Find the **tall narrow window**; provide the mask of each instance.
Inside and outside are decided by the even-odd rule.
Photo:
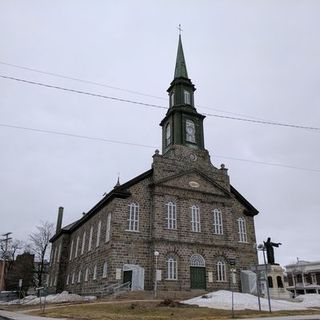
[[[81,256],[84,252],[85,244],[86,236],[86,232],[84,231],[82,239],[81,254]]]
[[[76,282],[80,283],[81,281],[81,270],[79,270],[78,275],[78,281]]]
[[[73,271],[72,276],[72,282],[70,283],[74,284],[75,278],[75,273]]]
[[[97,278],[97,265],[95,265],[93,271],[93,280],[96,280]]]
[[[58,249],[57,263],[58,262],[60,262],[61,252],[61,244],[60,242]]]
[[[131,203],[129,206],[129,210],[128,225],[128,231],[138,231],[139,229],[139,205],[135,203]]]
[[[165,131],[165,145],[167,146],[171,144],[171,128],[170,123],[167,123]]]
[[[98,247],[100,243],[101,226],[101,221],[99,221],[97,228],[97,236],[96,243],[96,247]]]
[[[57,255],[58,249],[56,246],[54,254],[54,258],[53,262],[55,263],[57,260]]]
[[[184,103],[186,104],[190,104],[190,92],[186,90],[184,90]]]
[[[224,261],[218,261],[216,266],[217,270],[217,281],[220,282],[226,282],[226,266]]]
[[[220,209],[214,209],[213,212],[213,225],[214,233],[217,234],[223,234],[223,228],[222,213]]]
[[[174,106],[174,92],[172,92],[170,96],[170,100],[171,106]]]
[[[66,285],[69,285],[69,275],[68,273],[66,280]]]
[[[69,261],[70,260],[72,259],[73,252],[73,248],[74,242],[72,239],[70,249]]]
[[[106,240],[104,241],[108,242],[110,241],[111,225],[111,214],[110,212],[107,216],[106,231]]]
[[[187,121],[186,119],[186,141],[194,143],[196,142],[195,135],[195,125],[193,121],[188,119]]]
[[[78,235],[76,242],[75,255],[75,259],[78,255],[78,250],[80,238]]]
[[[197,206],[193,205],[191,208],[191,219],[192,231],[195,232],[201,232],[200,217],[200,208]]]
[[[88,251],[90,251],[92,247],[92,241],[93,233],[93,229],[92,225],[90,229],[89,240],[88,247]]]
[[[106,261],[103,266],[103,273],[102,278],[106,278],[107,276],[108,265]]]
[[[84,281],[87,282],[88,280],[89,273],[89,269],[87,267],[85,271],[85,276]]]
[[[177,227],[177,223],[176,208],[176,204],[172,202],[170,202],[166,204],[166,208],[167,210],[166,214],[167,226],[168,229],[176,229]]]
[[[176,280],[178,279],[177,272],[177,259],[174,257],[169,257],[167,261],[167,279],[170,280]]]
[[[239,242],[247,242],[247,236],[246,223],[244,219],[242,218],[240,218],[236,221],[238,221],[238,230],[239,238]]]

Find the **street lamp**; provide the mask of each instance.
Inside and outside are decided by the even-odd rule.
[[[157,295],[157,277],[158,261],[158,257],[160,253],[158,251],[154,251],[155,263],[155,276],[154,291],[154,296],[156,299]]]
[[[257,248],[258,250],[263,252],[263,256],[265,269],[266,279],[265,278],[266,282],[267,293],[268,301],[269,311],[271,314],[271,307],[270,294],[269,290],[268,275],[268,270],[266,261],[265,252],[266,248],[265,245],[261,244],[259,244]]]

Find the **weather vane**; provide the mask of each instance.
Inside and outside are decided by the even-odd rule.
[[[181,28],[181,24],[180,23],[178,27],[179,33],[180,36],[182,34],[180,33],[184,30]]]

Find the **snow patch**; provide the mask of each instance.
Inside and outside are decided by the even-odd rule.
[[[82,296],[75,294],[70,294],[66,291],[61,292],[63,293],[49,295],[44,298],[43,296],[41,299],[42,302],[46,301],[46,303],[59,303],[66,302],[93,301],[97,299],[97,297],[95,296]],[[31,305],[35,305],[40,303],[40,298],[36,296],[33,295],[29,295],[22,299],[13,300],[5,304],[16,304]]]
[[[219,290],[221,291],[211,292],[205,296],[201,296],[186,300],[181,302],[188,304],[192,304],[197,305],[201,307],[206,307],[220,309],[231,310],[231,306],[232,292],[224,290]],[[314,294],[309,294],[305,295],[302,295],[292,301],[280,300],[271,299],[271,308],[273,311],[288,310],[301,310],[306,309],[309,307],[320,307],[320,295]],[[258,297],[250,294],[234,292],[234,310],[245,310],[243,309],[259,310],[258,301]],[[261,309],[265,311],[269,311],[268,300],[264,298],[260,298],[261,305]]]

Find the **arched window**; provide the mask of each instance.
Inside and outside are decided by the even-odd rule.
[[[165,145],[167,146],[171,144],[171,127],[170,123],[167,123],[165,131]]]
[[[177,270],[177,259],[173,256],[169,256],[167,262],[167,279],[170,280],[176,280],[178,279]]]
[[[218,261],[216,265],[217,273],[217,281],[220,282],[224,282],[228,281],[226,279],[226,266],[225,262],[220,260],[221,261]]]
[[[205,267],[205,260],[202,256],[198,254],[195,254],[191,256],[190,261],[190,266],[195,267]]]
[[[107,217],[106,230],[106,237],[105,241],[107,242],[110,241],[111,229],[111,213],[108,213]]]
[[[89,239],[88,247],[88,251],[90,251],[92,247],[92,242],[93,232],[93,228],[91,225]]]
[[[189,104],[189,105],[191,104],[190,93],[189,91],[185,90],[184,91],[184,102],[185,104]]]
[[[85,276],[84,281],[87,282],[88,280],[89,273],[89,269],[87,267],[85,271]]]
[[[168,202],[166,205],[166,212],[167,228],[170,229],[176,229],[177,227],[177,223],[176,208],[176,204],[172,202]]]
[[[273,288],[273,280],[271,276],[269,276],[267,277],[268,283],[269,288]]]
[[[282,277],[281,276],[277,276],[277,284],[278,288],[283,288],[283,284]]]
[[[239,242],[247,242],[247,237],[246,222],[244,218],[240,218],[236,221],[238,221],[238,230],[239,238]]]
[[[194,205],[191,208],[191,219],[192,231],[195,232],[201,232],[200,217],[200,208],[198,206]]]
[[[108,265],[106,261],[103,266],[103,273],[102,278],[106,278],[107,276]]]
[[[97,234],[96,243],[96,247],[98,247],[100,243],[101,226],[101,219],[98,223],[97,228]]]
[[[76,282],[80,283],[81,281],[81,270],[79,270],[78,275],[78,281]]]
[[[186,141],[194,143],[196,142],[195,137],[195,125],[193,121],[189,119],[187,120],[186,121]]]
[[[170,96],[170,100],[171,106],[174,106],[174,92],[172,92]]]
[[[213,212],[213,230],[215,234],[223,234],[223,228],[222,213],[220,209],[214,209]]]
[[[84,252],[86,238],[86,233],[84,230],[82,240],[81,252],[81,256]]]
[[[129,206],[129,212],[128,223],[128,227],[127,231],[138,231],[139,229],[139,205],[135,203],[131,203]]]
[[[93,280],[96,280],[97,278],[97,265],[95,265],[93,269]]]

